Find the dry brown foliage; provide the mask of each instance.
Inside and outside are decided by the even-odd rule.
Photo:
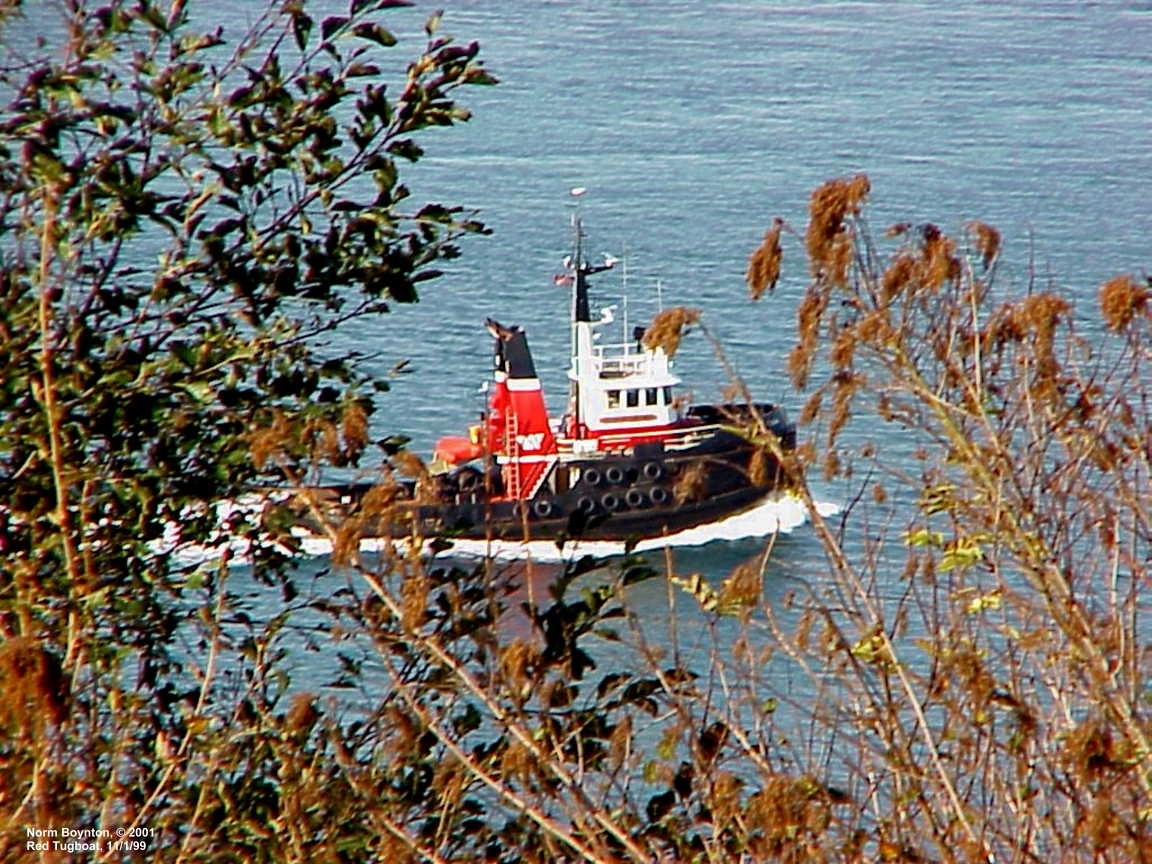
[[[700,309],[688,307],[673,307],[661,311],[655,315],[652,322],[645,332],[642,341],[644,347],[650,350],[662,350],[670,357],[676,353],[686,328],[700,321]]]
[[[852,400],[864,385],[866,380],[862,374],[843,371],[835,375],[832,382],[833,404],[828,431],[828,446],[832,447],[849,418]]]
[[[58,657],[37,640],[28,636],[6,638],[0,645],[0,724],[19,729],[23,735],[42,735],[47,724],[58,725],[66,718],[69,701],[69,686]]]
[[[783,220],[775,218],[771,226],[765,233],[761,243],[749,258],[746,274],[746,280],[751,298],[758,301],[766,292],[773,291],[780,275],[782,256],[780,237],[784,224]]]
[[[829,301],[827,292],[816,285],[811,285],[807,290],[797,312],[798,323],[797,328],[799,339],[797,344],[789,355],[788,366],[791,379],[796,389],[803,389],[806,385],[807,380],[818,345],[820,321]]]
[[[336,463],[341,459],[342,453],[339,430],[335,422],[325,418],[318,418],[306,422],[304,429],[304,436],[325,461]]]
[[[250,433],[250,451],[253,462],[257,469],[262,469],[270,462],[275,460],[286,447],[290,446],[292,431],[291,423],[282,411],[275,410],[272,421],[269,425],[258,427]]]
[[[679,474],[674,485],[674,498],[679,505],[689,501],[693,501],[699,498],[704,489],[706,477],[705,467],[699,463],[694,463]]]
[[[293,695],[289,708],[284,720],[284,727],[289,734],[300,736],[307,736],[322,716],[320,710],[315,706],[316,699],[314,694],[302,691]]]
[[[360,453],[369,442],[369,434],[368,416],[362,404],[354,401],[346,405],[342,413],[341,431],[346,452],[349,456]]]
[[[368,519],[386,520],[393,515],[393,506],[403,491],[401,486],[393,480],[389,479],[384,482],[373,485],[363,496],[360,502],[360,512]]]
[[[768,482],[770,478],[769,473],[769,467],[771,464],[768,454],[762,449],[758,449],[753,453],[749,462],[748,475],[751,482],[757,486],[765,486]]]
[[[799,417],[799,423],[805,426],[809,425],[819,416],[823,401],[824,390],[818,388],[810,395],[803,408]]]
[[[608,745],[608,753],[609,759],[614,768],[618,769],[625,765],[632,752],[634,728],[632,714],[625,714],[617,724],[609,738]]]
[[[415,631],[422,627],[428,620],[428,601],[431,584],[425,569],[420,562],[415,562],[414,566],[404,575],[400,589],[403,626],[410,631]]]
[[[955,254],[955,242],[941,232],[935,226],[927,225],[924,230],[921,265],[921,276],[924,286],[937,293],[946,281],[956,283],[961,275],[960,263]]]
[[[332,559],[338,566],[352,566],[358,558],[361,541],[366,532],[364,521],[361,517],[341,514],[332,526]]]
[[[1126,329],[1137,316],[1147,314],[1152,291],[1151,287],[1139,285],[1131,274],[1125,274],[1113,278],[1102,284],[1099,291],[1099,299],[1101,312],[1108,327],[1117,332]]]
[[[812,194],[809,207],[810,219],[805,238],[812,274],[817,279],[824,277],[841,286],[845,284],[847,267],[852,255],[852,243],[847,222],[850,217],[858,214],[870,191],[870,181],[866,175],[860,174],[852,177],[831,180],[816,189]]]
[[[726,610],[757,607],[763,597],[763,578],[762,569],[759,560],[738,564],[721,584],[718,599],[718,605]]]
[[[882,300],[886,303],[896,299],[916,277],[919,269],[917,260],[908,254],[898,254],[881,277]]]
[[[946,282],[957,286],[961,277],[961,264],[956,252],[956,243],[933,224],[921,226],[918,245],[907,244],[897,252],[879,279],[881,303],[891,303],[905,294],[917,295],[922,289],[934,294],[939,293]],[[987,232],[996,231],[983,223],[971,223],[982,225]],[[902,235],[907,233],[909,226],[900,226]]]
[[[955,242],[934,226],[895,225],[892,255],[882,259],[864,237],[840,231],[838,218],[859,232],[835,182],[812,197],[830,217],[813,221],[809,236],[815,281],[801,302],[790,370],[799,387],[819,368],[823,375],[799,418],[818,429],[796,448],[844,484],[850,512],[826,524],[809,511],[833,573],[813,573],[799,619],[771,608],[773,645],[811,667],[814,688],[847,688],[804,717],[835,737],[846,714],[876,739],[875,762],[862,745],[859,789],[891,801],[847,860],[1148,860],[1152,783],[1150,733],[1144,717],[1148,657],[1146,584],[1152,529],[1145,507],[1151,464],[1147,345],[1129,331],[1149,315],[1152,287],[1126,274],[1101,285],[1098,302],[1108,333],[1080,336],[1070,295],[994,283],[1003,247],[999,231],[980,221],[964,225],[976,267],[964,267]],[[837,242],[860,242],[853,279],[841,281]],[[895,544],[881,526],[905,519],[909,527]]]
[[[1033,364],[1037,383],[1046,387],[1053,384],[1059,365],[1055,355],[1055,336],[1058,323],[1070,313],[1072,307],[1063,297],[1050,293],[1038,293],[1014,302],[1006,303],[993,314],[982,335],[982,341],[994,348],[1009,343],[1019,343],[1027,341],[1033,350]]]
[[[1063,756],[1069,770],[1083,781],[1094,784],[1108,782],[1113,775],[1123,775],[1133,770],[1136,762],[1131,741],[1115,731],[1107,721],[1099,717],[1092,717],[1080,723],[1063,735]]]
[[[999,254],[1001,242],[1001,234],[996,228],[984,222],[977,220],[970,220],[966,226],[972,237],[974,247],[981,257],[983,266],[986,270],[995,260]]]
[[[798,862],[818,860],[819,841],[827,830],[831,819],[831,801],[820,785],[812,778],[778,775],[766,778],[762,789],[750,797],[745,809],[744,820],[754,837],[752,848],[754,854],[763,858],[784,862]]]
[[[536,644],[527,640],[517,639],[502,647],[500,654],[500,665],[502,674],[514,692],[520,692],[529,682],[528,675],[531,667],[535,665],[538,659],[538,649]]]

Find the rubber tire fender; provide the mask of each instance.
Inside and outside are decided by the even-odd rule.
[[[629,507],[633,509],[643,509],[648,503],[648,497],[640,488],[632,487],[625,494],[625,500]]]
[[[660,507],[666,505],[673,499],[667,488],[660,486],[654,486],[648,491],[648,496],[654,507]]]
[[[653,461],[649,461],[644,463],[641,470],[643,476],[650,481],[657,481],[663,478],[664,472],[664,468],[659,462]]]

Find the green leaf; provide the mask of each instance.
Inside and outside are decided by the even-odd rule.
[[[346,72],[346,76],[350,78],[376,76],[380,75],[381,70],[377,65],[370,63],[357,62],[351,63]]]
[[[297,10],[293,12],[291,25],[293,34],[297,47],[302,51],[306,48],[307,42],[314,25],[313,19],[301,10]]]
[[[417,145],[410,139],[399,139],[390,143],[387,149],[388,152],[412,162],[416,162],[423,154],[423,149]]]
[[[397,39],[391,32],[380,25],[373,22],[363,22],[355,26],[352,32],[357,37],[371,41],[385,47],[391,47],[397,44]]]
[[[341,16],[331,16],[323,20],[321,27],[321,35],[324,40],[328,40],[336,33],[348,24],[349,19]]]

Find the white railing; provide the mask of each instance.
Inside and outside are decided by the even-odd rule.
[[[632,374],[658,374],[666,371],[666,362],[658,362],[664,357],[643,350],[632,343],[620,343],[593,346],[593,355],[597,368],[601,374],[615,375]]]

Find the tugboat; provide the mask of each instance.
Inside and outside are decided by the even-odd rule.
[[[599,345],[590,309],[588,277],[614,266],[612,260],[594,266],[584,259],[582,226],[578,213],[573,218],[575,247],[555,283],[571,286],[571,358],[567,412],[556,421],[550,419],[526,334],[518,327],[485,322],[494,340],[494,371],[481,421],[464,436],[447,436],[437,441],[432,460],[418,478],[381,484],[363,483],[298,490],[301,533],[323,533],[317,511],[332,525],[355,519],[361,538],[432,538],[480,540],[645,540],[712,523],[747,510],[788,489],[786,473],[777,456],[795,447],[796,431],[781,408],[764,402],[686,406],[665,348],[645,341],[643,328],[637,328],[632,342]],[[764,447],[765,436],[773,436],[779,447]]]

